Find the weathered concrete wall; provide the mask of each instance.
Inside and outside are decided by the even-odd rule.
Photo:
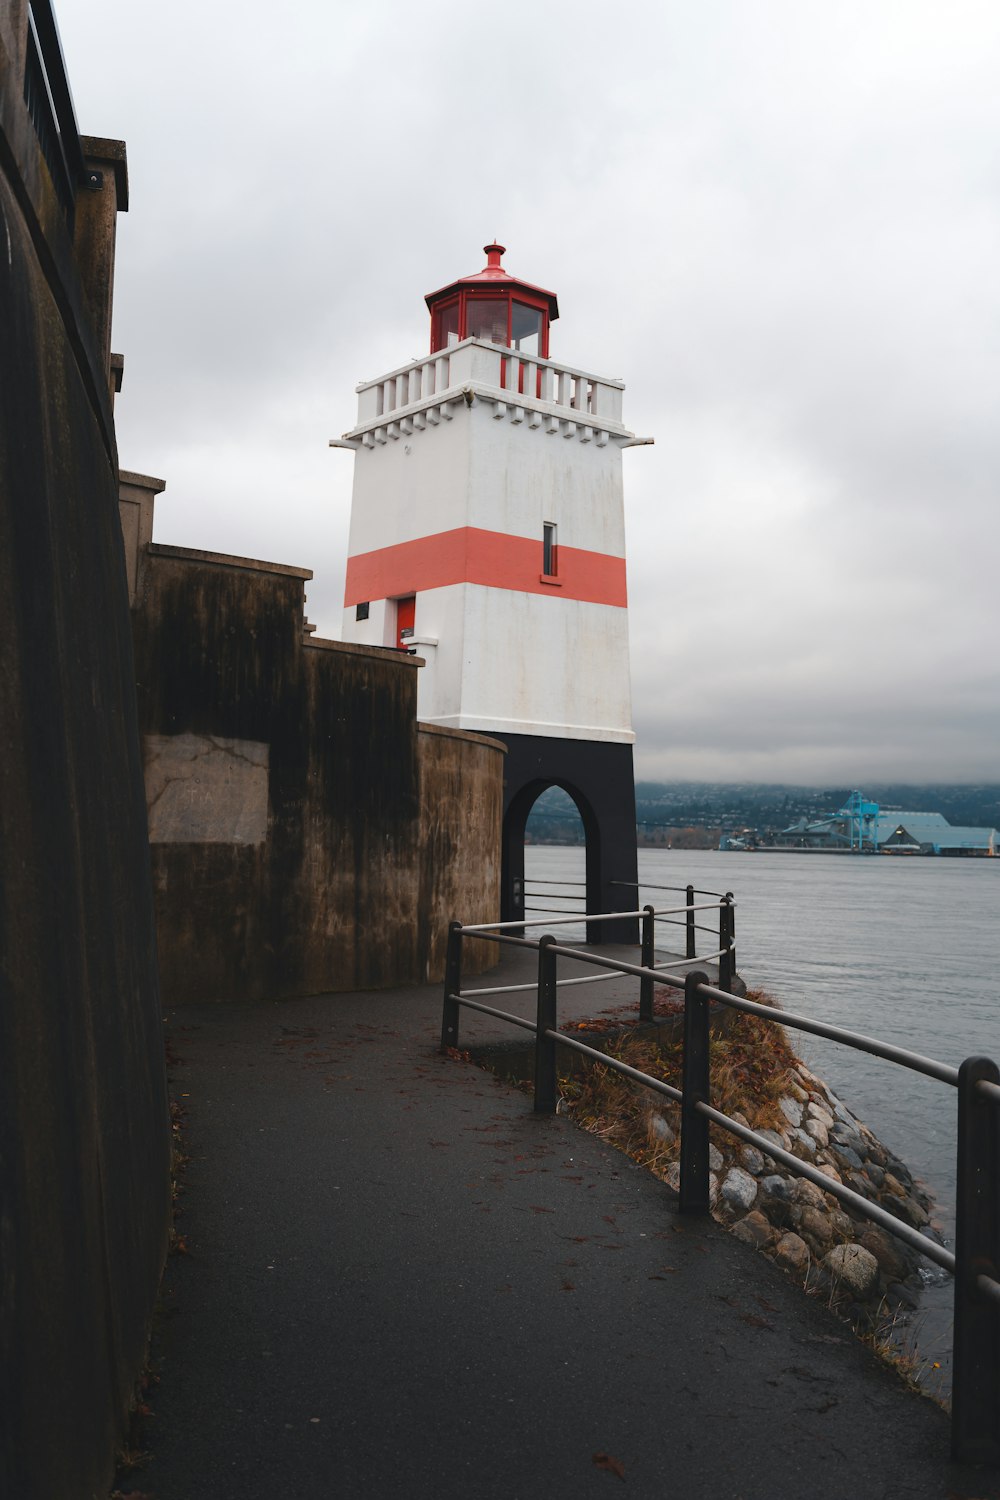
[[[119,512],[123,538],[129,601],[131,607],[136,605],[141,575],[152,539],[155,496],[164,490],[166,481],[136,473],[119,470]]]
[[[165,1001],[247,999],[387,986],[442,976],[444,935],[452,915],[497,916],[502,750],[477,736],[418,737],[416,720],[416,660],[397,652],[308,638],[302,633],[306,571],[152,544],[135,570],[139,582],[134,619],[139,711],[144,755],[162,984]]]
[[[499,740],[422,723],[418,727],[421,798],[421,872],[420,915],[422,976],[430,980],[443,977],[448,925],[454,918],[469,923],[497,921],[499,912],[504,749]],[[482,972],[497,963],[497,947],[482,941],[466,941],[463,952],[463,969],[468,975]]]
[[[117,499],[117,464],[106,366],[84,289],[90,269],[79,261],[64,208],[58,203],[21,95],[25,8],[17,6],[0,29],[0,538],[0,1111],[0,1492],[20,1500],[86,1500],[107,1492],[133,1386],[142,1364],[169,1229],[169,1132],[129,616]]]

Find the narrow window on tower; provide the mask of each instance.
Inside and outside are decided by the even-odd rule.
[[[369,602],[357,603],[356,610],[356,621],[360,622],[369,619],[370,606]]]
[[[558,569],[557,528],[554,523],[543,523],[543,575],[547,577],[553,577],[557,575]]]

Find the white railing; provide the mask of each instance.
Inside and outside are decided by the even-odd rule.
[[[476,339],[470,339],[418,360],[375,380],[358,385],[359,404],[355,435],[389,420],[394,422],[448,399],[456,398],[469,388],[520,405],[610,429],[621,430],[623,383],[572,367]]]

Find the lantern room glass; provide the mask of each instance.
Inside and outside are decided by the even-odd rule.
[[[435,350],[447,348],[452,334],[457,340],[460,332],[460,309],[459,300],[456,296],[452,301],[440,305],[434,309],[432,332],[432,348]]]
[[[508,325],[508,309],[509,303],[507,298],[489,298],[476,297],[467,299],[466,336],[485,340],[502,345],[507,345]]]
[[[509,284],[484,287],[449,287],[438,302],[428,298],[431,314],[431,353],[447,350],[452,343],[472,338],[514,350],[528,359],[548,358],[550,312],[543,299],[549,294],[541,293],[535,298],[533,288]]]
[[[514,300],[511,306],[511,319],[510,342],[512,348],[530,356],[538,356],[541,352],[542,322],[542,310]]]

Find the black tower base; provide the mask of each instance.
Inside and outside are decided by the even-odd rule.
[[[636,817],[632,745],[620,743],[522,735],[497,734],[506,745],[501,894],[501,919],[513,921],[524,916],[524,837],[527,818],[538,796],[553,784],[570,794],[580,813],[586,836],[586,908],[588,913],[636,910],[637,904]],[[639,940],[637,919],[587,922],[588,943],[635,943]]]

